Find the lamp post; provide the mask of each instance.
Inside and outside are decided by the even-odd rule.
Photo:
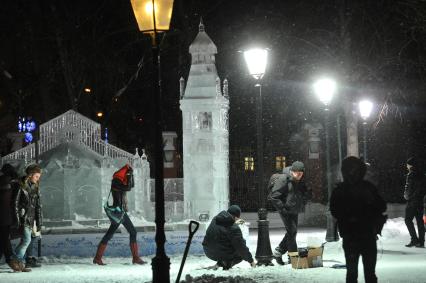
[[[263,154],[262,114],[262,89],[261,80],[265,73],[267,62],[268,49],[255,48],[244,51],[244,56],[249,72],[257,82],[255,86],[259,88],[259,95],[257,98],[256,124],[257,142],[257,163],[256,167],[258,181],[257,179],[258,184],[257,188],[260,208],[258,212],[259,219],[258,222],[258,240],[256,254],[256,258],[259,265],[272,265],[272,252],[269,237],[269,222],[267,219],[267,212],[265,200],[264,181]]]
[[[332,191],[332,186],[330,152],[329,122],[329,105],[335,93],[336,89],[336,85],[335,81],[327,78],[323,78],[315,82],[313,87],[315,93],[318,97],[320,101],[324,104],[325,108],[325,129],[326,151],[326,169],[328,200],[327,210],[326,215],[327,219],[327,223],[326,242],[338,241],[338,238],[335,219],[331,215],[329,204],[330,198]]]
[[[371,101],[365,100],[363,100],[359,102],[359,106],[360,116],[362,117],[363,121],[363,156],[364,162],[367,162],[367,120],[372,112],[373,104]]]
[[[156,255],[152,260],[153,282],[158,283],[170,283],[170,260],[166,255],[164,246],[166,238],[164,228],[165,219],[164,200],[163,144],[162,131],[162,109],[160,67],[160,58],[158,41],[160,33],[167,31],[169,28],[173,7],[173,0],[131,0],[131,5],[137,21],[138,25],[140,31],[151,36],[152,40],[153,80],[154,109],[156,125],[155,129],[154,150],[155,174],[155,213],[156,233],[155,237],[156,247]]]

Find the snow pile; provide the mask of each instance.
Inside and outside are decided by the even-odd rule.
[[[193,278],[189,275],[187,275],[185,279],[185,281],[180,281],[180,283],[257,283],[257,282],[251,279],[238,276],[234,277],[224,277],[222,276],[216,277],[213,275],[203,275],[199,277]]]

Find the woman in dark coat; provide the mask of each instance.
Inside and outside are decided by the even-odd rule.
[[[132,264],[143,264],[147,263],[139,257],[138,246],[136,239],[137,233],[135,228],[127,213],[128,209],[127,204],[127,192],[131,190],[134,186],[133,173],[133,169],[127,163],[126,165],[114,173],[111,185],[111,191],[113,198],[113,207],[118,208],[125,212],[121,222],[117,223],[115,220],[110,218],[111,223],[109,228],[99,244],[96,254],[93,260],[93,264],[105,265],[102,260],[102,257],[109,241],[113,236],[120,224],[123,224],[130,236],[130,247],[132,255]]]
[[[7,264],[15,271],[21,271],[21,266],[20,268],[19,263],[14,257],[12,247],[11,248],[10,235],[11,227],[14,223],[13,203],[13,199],[14,195],[17,191],[19,189],[18,176],[13,167],[9,164],[4,164],[1,169],[0,176],[0,258],[4,255]]]
[[[26,176],[21,179],[20,186],[16,196],[14,209],[18,228],[21,232],[21,241],[15,249],[15,253],[19,261],[24,264],[26,251],[31,241],[31,236],[34,228],[37,232],[41,230],[42,220],[39,186],[39,182],[41,175],[41,168],[36,164],[31,164],[26,169]]]

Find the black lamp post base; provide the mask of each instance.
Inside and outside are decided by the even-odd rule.
[[[263,258],[256,257],[257,262],[257,266],[274,266],[274,265],[269,257]]]
[[[258,261],[258,265],[273,266],[272,261],[272,252],[269,235],[269,222],[267,219],[267,210],[264,208],[260,208],[258,212],[259,219],[258,221],[258,239],[255,259]]]
[[[170,282],[169,274],[170,266],[170,259],[166,255],[158,256],[158,255],[152,259],[153,278],[153,282],[163,283],[167,283]]]

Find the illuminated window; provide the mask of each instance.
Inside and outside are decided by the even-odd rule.
[[[276,170],[281,170],[285,168],[286,166],[286,160],[285,156],[276,156],[276,166],[275,164]]]
[[[244,160],[244,170],[247,171],[254,171],[254,158],[252,157],[245,157]]]

